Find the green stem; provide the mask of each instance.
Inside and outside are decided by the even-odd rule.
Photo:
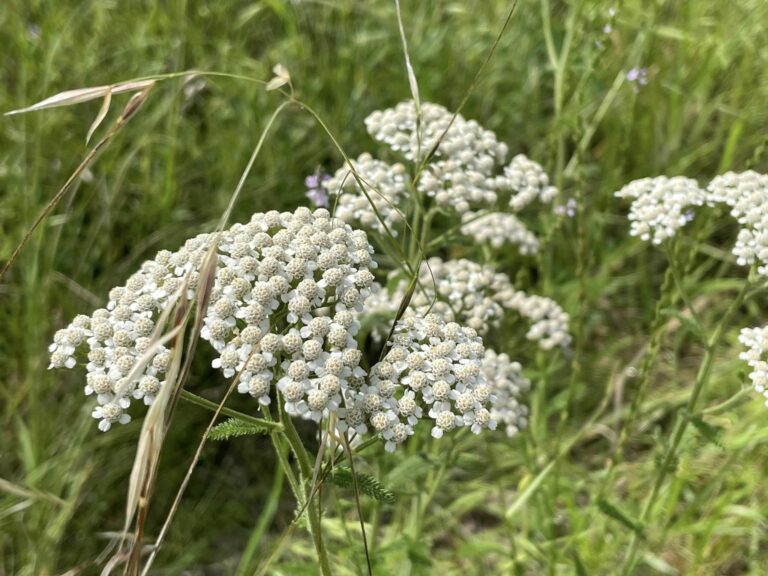
[[[698,371],[694,387],[684,412],[678,419],[673,432],[671,441],[665,454],[650,493],[643,506],[639,519],[641,526],[647,520],[657,500],[662,487],[688,425],[694,416],[695,407],[704,388],[709,381],[716,352],[724,331],[728,324],[743,302],[751,283],[746,281],[736,298],[732,302],[725,314],[719,322],[707,343],[706,352]],[[633,532],[622,569],[621,575],[630,575],[634,567],[637,555],[639,539],[637,533]]]
[[[689,311],[695,323],[701,328],[702,324],[684,287],[681,275],[678,266],[675,251],[667,245],[666,247],[669,263],[669,267],[678,291],[684,304]]]
[[[309,522],[309,528],[318,556],[322,576],[328,576],[332,575],[329,559],[323,542],[322,535],[320,508],[317,500],[313,497],[312,488],[309,484],[312,477],[313,469],[312,463],[293,423],[290,416],[286,414],[280,402],[279,407],[281,420],[284,428],[284,435],[298,463],[303,494],[303,500],[307,503],[306,512]]]
[[[193,404],[214,412],[218,411],[222,414],[224,414],[238,420],[269,430],[270,433],[282,431],[284,427],[279,423],[257,418],[241,412],[224,407],[219,410],[219,405],[193,393],[185,389],[182,389],[180,397],[185,400]]]
[[[614,451],[613,462],[617,464],[621,457],[622,451],[631,433],[631,428],[640,406],[650,379],[651,373],[660,349],[662,337],[666,326],[666,318],[663,313],[664,309],[672,304],[672,286],[675,281],[671,265],[666,270],[659,299],[655,308],[648,348],[638,375],[639,383],[634,396],[627,419],[622,427],[619,438]]]

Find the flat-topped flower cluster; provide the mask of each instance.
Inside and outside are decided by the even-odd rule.
[[[456,323],[474,330],[482,337],[498,327],[508,313],[517,314],[531,324],[525,336],[543,350],[567,347],[572,340],[568,330],[569,317],[556,302],[548,298],[528,294],[514,288],[508,276],[466,259],[444,261],[434,256],[425,262],[420,269],[417,286],[401,321],[409,321],[427,315],[440,318],[443,322]],[[524,377],[520,363],[511,361],[507,354],[500,354],[487,347],[482,360],[481,372],[491,385],[493,400],[490,418],[503,427],[510,437],[527,425],[527,409],[523,403],[523,397],[530,387],[530,381]],[[366,314],[389,318],[394,317],[407,290],[409,281],[405,278],[393,283],[397,273],[393,271],[389,280],[391,291],[382,288],[374,292],[365,303]],[[386,337],[386,323],[376,322],[373,335],[380,340]]]
[[[356,176],[347,164],[337,170],[333,177],[322,184],[336,203],[336,215],[348,222],[356,222],[379,233],[389,230],[392,235],[397,235],[414,203],[421,203],[425,197],[449,213],[460,217],[465,224],[460,228],[462,233],[480,243],[488,243],[497,248],[504,244],[517,245],[522,254],[532,254],[539,250],[538,239],[517,216],[504,211],[519,212],[534,202],[549,203],[558,195],[541,166],[521,154],[504,164],[509,149],[493,132],[437,104],[423,103],[420,108],[421,116],[417,121],[417,108],[413,101],[405,101],[390,109],[374,112],[365,119],[366,128],[374,139],[388,146],[398,156],[413,167],[411,179],[403,163],[388,164],[365,153],[350,161]]]
[[[749,376],[756,391],[763,396],[767,408],[768,406],[768,326],[763,327],[749,328],[742,329],[738,339],[746,349],[745,351],[740,354],[740,359],[746,361],[752,370]]]
[[[494,429],[496,425],[487,406],[491,400],[492,388],[481,367],[485,348],[476,331],[445,320],[435,313],[424,316],[409,316],[397,322],[384,359],[372,368],[370,381],[361,388],[354,404],[354,409],[366,414],[369,425],[387,441],[386,447],[391,450],[413,433],[413,426],[424,417],[433,421],[432,436],[440,438],[444,433],[459,427],[469,427],[475,434],[486,428]]]
[[[424,314],[431,312],[439,315],[447,321],[455,321],[475,329],[482,336],[500,325],[503,318],[510,312],[515,313],[530,323],[526,337],[544,350],[568,346],[572,340],[569,331],[569,316],[553,299],[529,294],[515,288],[507,275],[467,259],[445,260],[434,256],[424,262],[420,269],[417,287],[412,296],[406,315]],[[367,310],[372,313],[395,313],[405,295],[409,282],[406,278],[393,283],[398,273],[392,272],[389,279],[390,291],[377,290],[366,303]]]
[[[370,377],[361,366],[362,353],[356,341],[363,304],[375,287],[372,271],[376,266],[366,234],[331,216],[328,211],[300,208],[294,212],[255,214],[248,224],[236,224],[220,234],[202,234],[190,240],[177,252],[161,251],[122,286],[112,290],[106,307],[78,317],[66,328],[57,332],[51,347],[51,368],[73,368],[78,362],[86,364],[86,394],[96,396],[97,405],[93,413],[102,431],[130,420],[127,409],[135,398],[150,405],[164,384],[171,351],[156,343],[164,327],[157,324],[164,310],[175,297],[192,298],[201,281],[200,268],[212,248],[217,254],[214,281],[200,336],[218,352],[212,364],[228,378],[238,377],[238,391],[253,396],[261,406],[269,406],[276,388],[283,397],[286,413],[318,422],[334,414],[339,431],[372,432],[384,439],[389,450],[413,434],[414,424],[428,417],[433,423],[433,436],[465,425],[477,434],[482,428],[496,428],[490,412],[492,386],[482,369],[485,349],[476,331],[434,315],[412,315],[398,323],[385,358],[372,367]],[[86,358],[78,352],[87,347]]]
[[[364,315],[386,310],[392,322],[406,292],[407,280],[399,281],[391,293],[378,295],[373,271],[377,266],[366,231],[351,228],[351,224],[391,238],[404,231],[412,215],[433,209],[456,219],[460,233],[496,249],[506,243],[517,245],[522,255],[538,252],[539,240],[515,214],[535,202],[550,203],[557,194],[540,165],[519,154],[506,164],[507,147],[492,132],[436,104],[423,104],[419,116],[414,102],[404,102],[393,108],[371,114],[365,121],[369,134],[389,147],[405,162],[390,164],[364,153],[329,177],[312,176],[314,192],[327,191],[334,216],[326,209],[260,213],[222,232],[195,236],[176,252],[161,251],[122,286],[111,290],[106,307],[76,318],[68,327],[56,333],[51,349],[51,368],[86,366],[86,393],[97,397],[93,414],[102,430],[130,420],[128,410],[133,399],[150,405],[165,384],[173,353],[158,341],[167,328],[163,313],[177,298],[194,299],[202,283],[201,267],[215,251],[215,271],[200,335],[217,352],[212,364],[227,378],[237,378],[237,391],[254,397],[264,411],[279,393],[286,414],[319,422],[331,419],[340,433],[376,433],[391,450],[411,436],[418,421],[429,420],[434,438],[462,426],[476,433],[500,424],[510,436],[526,425],[527,411],[521,400],[530,383],[509,356],[485,349],[482,338],[511,311],[531,323],[526,337],[545,350],[569,345],[568,317],[555,301],[516,290],[506,275],[468,260],[429,259],[419,270],[418,288],[406,313],[397,321],[380,362],[364,362],[358,335]],[[376,332],[381,341],[388,328]]]
[[[705,188],[701,188],[695,180],[680,176],[670,178],[663,176],[632,181],[615,194],[619,197],[632,199],[629,215],[631,223],[630,233],[644,240],[659,244],[676,235],[678,230],[694,219],[696,207],[706,205],[711,206],[726,205],[740,226],[733,252],[739,265],[750,266],[757,261],[759,275],[768,276],[768,176],[750,170],[741,173],[729,172],[715,177]]]
[[[175,253],[163,250],[128,280],[125,286],[112,289],[107,307],[95,311],[91,317],[78,316],[69,327],[56,333],[51,350],[51,367],[74,367],[76,348],[88,345],[86,394],[95,394],[99,405],[94,413],[104,431],[114,423],[129,421],[126,411],[132,399],[143,399],[148,405],[161,388],[170,353],[161,345],[144,367],[139,360],[151,347],[157,319],[178,289],[187,290],[181,297],[192,298],[200,280],[200,266],[215,241],[218,258],[209,303],[200,336],[219,353],[212,363],[228,378],[240,373],[238,391],[254,396],[263,405],[269,404],[272,385],[283,374],[278,383],[289,413],[318,420],[339,407],[350,379],[361,378],[360,354],[354,337],[359,327],[357,316],[374,283],[372,251],[364,231],[354,231],[344,222],[330,217],[329,211],[301,208],[294,212],[255,214],[248,224],[236,224],[221,234],[202,234],[188,241]]]

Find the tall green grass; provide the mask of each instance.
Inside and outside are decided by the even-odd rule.
[[[611,34],[603,33],[611,3],[520,0],[512,24],[463,110],[518,150],[544,163],[568,196],[580,198],[580,216],[550,231],[540,276],[521,259],[507,255],[496,264],[514,278],[536,280],[572,314],[578,339],[573,355],[554,366],[522,349],[533,383],[531,429],[515,440],[461,437],[405,457],[375,454],[361,471],[375,475],[399,497],[395,505],[363,501],[375,573],[614,574],[633,533],[640,539],[638,574],[762,574],[768,572],[765,410],[754,397],[706,418],[718,440],[694,427],[686,432],[656,507],[643,526],[636,525],[679,409],[686,403],[703,350],[685,326],[669,317],[631,434],[618,452],[620,423],[633,399],[666,267],[664,254],[629,238],[624,206],[610,194],[631,178],[666,173],[708,178],[727,169],[767,169],[768,7],[760,0],[619,2]],[[137,434],[136,424],[99,435],[85,405],[80,375],[48,372],[46,349],[52,334],[74,315],[101,305],[108,290],[159,249],[176,247],[188,236],[214,227],[264,126],[280,100],[259,86],[222,77],[164,82],[32,238],[0,287],[0,570],[12,574],[95,573],[97,558],[121,526],[126,487]],[[267,79],[277,61],[288,67],[300,97],[317,109],[348,153],[376,149],[361,123],[366,114],[409,97],[393,2],[281,2],[27,2],[8,0],[0,9],[0,110],[15,109],[62,90],[187,69],[214,70]],[[167,573],[233,573],[253,532],[267,532],[253,556],[261,560],[293,516],[289,497],[279,498],[271,444],[263,437],[207,445],[156,566]],[[28,227],[86,153],[85,135],[100,106],[96,103],[3,119],[0,134],[0,260],[5,261]],[[511,6],[490,0],[476,3],[441,1],[403,3],[403,17],[422,98],[455,108],[484,58]],[[294,109],[280,118],[235,208],[235,222],[257,211],[303,203],[303,178],[321,165],[331,170],[341,159],[312,118]],[[715,325],[744,275],[727,256],[733,225],[712,216],[697,231],[709,256],[691,261],[686,287],[704,323]],[[181,405],[163,456],[154,509],[167,509],[209,416],[192,406]],[[364,563],[353,501],[342,492],[330,494],[326,534],[338,574],[360,574]],[[699,406],[713,406],[732,396],[743,386],[732,327]],[[284,573],[304,573],[314,561],[312,542],[295,533],[277,566]],[[225,385],[201,357],[191,379],[204,394],[221,395]],[[649,67],[650,82],[636,91],[624,79],[628,68]],[[758,324],[766,314],[759,300],[740,310],[742,325]],[[275,509],[269,530],[256,525],[266,505]],[[149,523],[155,534],[163,521],[160,512]]]

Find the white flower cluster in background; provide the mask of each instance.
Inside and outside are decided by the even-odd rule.
[[[517,246],[520,253],[524,255],[535,254],[539,249],[539,240],[514,214],[499,212],[491,212],[484,214],[477,214],[473,212],[468,212],[463,215],[461,230],[462,234],[472,237],[478,243],[488,242],[492,247],[497,249],[506,244],[511,244]]]
[[[495,429],[496,425],[489,410],[493,390],[483,375],[482,364],[485,351],[482,340],[474,329],[462,327],[453,322],[446,323],[439,315],[429,314],[425,317],[411,316],[399,320],[385,358],[372,368],[370,381],[360,389],[357,397],[349,403],[357,416],[351,420],[360,421],[362,416],[369,427],[385,441],[387,450],[392,451],[413,433],[413,428],[419,420],[428,419],[432,422],[432,437],[439,438],[455,428],[468,427],[476,434],[485,428]],[[345,417],[350,422],[349,408]]]
[[[630,235],[638,236],[645,241],[651,240],[655,244],[660,244],[665,240],[675,235],[677,230],[693,219],[692,207],[704,205],[706,198],[706,194],[693,179],[679,176],[670,178],[663,176],[652,178],[644,178],[631,182],[614,194],[618,197],[632,199],[629,216],[631,222]]]
[[[387,231],[376,214],[377,211],[391,233],[396,236],[398,232],[396,225],[403,219],[398,207],[407,196],[407,172],[402,164],[391,165],[373,158],[368,152],[351,161],[354,170],[362,181],[366,194],[362,193],[360,185],[347,164],[341,168],[329,179],[321,183],[332,198],[339,197],[335,209],[335,216],[347,222],[357,222],[363,226],[383,234]],[[371,201],[377,210],[375,212],[371,206]]]
[[[710,203],[723,203],[730,207],[732,216],[739,222],[740,228],[733,251],[740,265],[751,266],[756,260],[759,264],[758,273],[768,277],[768,176],[750,170],[742,173],[729,172],[713,179],[707,189],[707,198]]]
[[[749,376],[756,391],[762,395],[764,399],[766,407],[768,407],[768,362],[766,356],[768,349],[768,326],[764,327],[750,328],[742,329],[738,340],[745,346],[746,350],[740,354],[740,359],[746,361],[752,370]]]
[[[675,235],[676,231],[693,218],[692,206],[725,204],[740,226],[733,252],[739,265],[750,266],[757,263],[757,273],[768,277],[768,176],[751,170],[740,173],[729,172],[715,177],[703,191],[696,181],[685,177],[668,177],[646,178],[632,182],[615,194],[620,197],[634,199],[630,210],[631,234],[658,244]],[[765,357],[768,350],[768,327],[743,329],[738,339],[747,349],[739,355],[751,368],[750,378],[755,388],[765,399],[768,407],[768,363]]]
[[[374,112],[365,119],[367,130],[375,139],[386,144],[412,162],[418,163],[434,150],[434,154],[418,181],[418,190],[435,199],[439,205],[449,206],[461,213],[468,211],[471,204],[494,204],[497,199],[495,176],[496,167],[503,162],[507,152],[507,145],[499,142],[493,132],[485,129],[476,122],[454,114],[442,106],[430,103],[422,103],[420,124],[417,120],[417,110],[414,101],[405,101],[390,109]]]
[[[569,316],[553,299],[536,295],[529,295],[522,291],[517,291],[512,298],[505,303],[506,307],[515,310],[522,316],[528,320],[531,324],[526,336],[530,340],[537,343],[540,348],[547,350],[559,347],[568,347],[572,341],[568,330]]]
[[[537,200],[542,203],[549,204],[557,195],[558,191],[556,187],[550,185],[548,176],[540,165],[520,153],[515,156],[509,164],[505,166],[503,176],[497,177],[497,185],[500,189],[512,191],[512,196],[509,204],[514,212],[519,212],[527,206]]]
[[[356,221],[380,233],[385,231],[373,208],[372,203],[394,236],[403,214],[410,212],[407,178],[415,178],[416,193],[434,199],[435,204],[454,210],[463,220],[462,233],[482,242],[489,241],[495,247],[507,244],[518,245],[522,254],[534,254],[538,249],[538,238],[513,215],[504,213],[504,209],[518,212],[534,201],[549,203],[558,194],[540,165],[521,154],[514,157],[508,165],[504,166],[507,148],[493,132],[437,104],[423,103],[420,108],[421,116],[417,118],[417,107],[413,101],[404,101],[392,108],[374,112],[365,119],[366,129],[374,139],[385,144],[411,164],[411,174],[400,164],[389,165],[364,153],[352,164],[363,180],[370,183],[366,188],[370,201],[362,191],[346,165],[340,168],[332,179],[322,184],[330,194],[345,193],[340,196],[336,215],[348,222]],[[493,211],[481,222],[470,222],[481,207]]]
[[[621,189],[615,196],[634,199],[630,208],[631,234],[658,244],[675,235],[677,230],[693,219],[693,206],[726,204],[740,226],[733,252],[739,265],[750,266],[757,261],[759,275],[768,276],[768,176],[750,170],[741,173],[729,172],[715,177],[703,191],[694,180],[683,177],[668,178],[664,176],[633,181]]]
[[[278,368],[283,376],[277,384],[290,414],[318,420],[340,407],[346,386],[365,375],[359,367],[360,356],[354,336],[359,328],[357,317],[374,281],[372,251],[364,231],[353,231],[345,222],[331,218],[327,210],[299,209],[295,212],[254,214],[249,224],[236,224],[219,237],[217,268],[201,335],[219,354],[212,364],[228,378],[242,371],[238,389],[267,405]],[[161,347],[143,370],[129,379],[140,356],[149,349],[156,319],[188,274],[189,282],[188,298],[201,279],[198,270],[216,235],[204,234],[190,240],[178,252],[161,251],[153,261],[149,261],[121,287],[112,290],[107,308],[95,311],[91,317],[78,316],[67,329],[57,332],[51,349],[51,367],[74,367],[76,348],[87,343],[88,349],[86,394],[96,394],[99,406],[94,413],[104,431],[116,422],[125,423],[131,398],[142,398],[148,405],[163,384],[162,377],[169,363],[169,352]]]
[[[466,259],[449,260],[445,261],[434,256],[422,265],[419,276],[419,286],[412,296],[411,307],[417,313],[425,313],[432,305],[432,311],[440,314],[448,321],[455,321],[474,329],[484,336],[493,327],[497,327],[505,315],[503,302],[511,299],[515,292],[512,284],[507,275],[495,272],[491,267],[481,265]],[[435,293],[438,298],[435,302]]]
[[[491,349],[487,349],[482,364],[482,371],[487,381],[491,384],[494,398],[491,414],[491,418],[501,426],[505,427],[506,434],[511,438],[528,425],[528,408],[522,403],[522,397],[530,388],[530,382],[522,373],[522,366],[517,362],[512,362],[507,354],[498,354]]]
[[[446,260],[434,256],[424,263],[420,269],[418,286],[413,294],[406,314],[424,314],[431,312],[439,314],[447,321],[455,321],[475,329],[483,336],[491,329],[497,327],[508,311],[514,311],[532,323],[526,336],[540,347],[547,350],[557,347],[567,347],[571,341],[569,330],[569,317],[554,300],[516,290],[506,274],[495,272],[490,266],[483,266],[467,259]],[[366,312],[393,315],[398,309],[407,289],[408,281],[403,278],[390,293],[383,289],[366,302]],[[387,327],[379,323],[381,327],[379,338]]]

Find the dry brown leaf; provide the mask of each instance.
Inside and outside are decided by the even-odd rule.
[[[154,85],[155,80],[140,80],[108,85],[70,90],[59,93],[27,107],[6,112],[5,115],[8,116],[31,112],[49,108],[68,106],[81,103],[100,98],[106,98],[108,94],[114,94],[144,90]]]

